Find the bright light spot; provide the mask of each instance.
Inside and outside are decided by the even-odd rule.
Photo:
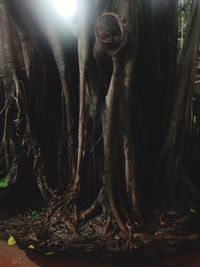
[[[77,11],[77,4],[76,0],[53,0],[54,5],[60,15],[61,16],[65,19],[73,17]]]

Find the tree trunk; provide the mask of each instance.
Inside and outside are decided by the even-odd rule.
[[[0,111],[2,130],[0,130],[1,142],[1,151],[0,156],[5,155],[6,160],[2,160],[7,172],[15,170],[15,177],[8,180],[17,183],[18,155],[22,153],[21,161],[26,162],[28,157],[32,163],[32,172],[42,195],[47,204],[46,211],[35,231],[36,240],[45,239],[48,244],[64,237],[57,236],[57,229],[64,226],[66,235],[64,242],[67,248],[75,248],[77,240],[86,245],[82,250],[90,249],[86,240],[96,240],[91,250],[95,250],[96,243],[102,251],[114,251],[117,242],[117,251],[133,251],[138,239],[144,244],[151,239],[155,240],[162,226],[162,218],[166,219],[165,224],[169,224],[168,215],[173,213],[169,227],[176,225],[179,208],[187,214],[193,204],[197,208],[199,187],[191,171],[192,162],[188,160],[191,156],[190,139],[191,113],[190,109],[196,72],[200,34],[199,27],[200,19],[200,5],[197,0],[193,0],[188,28],[179,62],[177,50],[177,26],[178,6],[175,0],[158,1],[150,0],[117,0],[78,1],[77,29],[71,33],[69,24],[56,17],[51,6],[46,7],[41,1],[31,1],[19,0],[20,6],[10,1],[11,19],[6,1],[0,1],[1,45],[0,58],[4,83],[4,87],[0,88],[0,96],[5,90],[5,101],[0,102]],[[52,122],[48,124],[49,117],[48,96],[52,99]],[[31,21],[23,14],[25,7]],[[50,173],[58,167],[58,173]],[[16,46],[19,52],[15,55]],[[55,142],[51,147],[51,139]]]

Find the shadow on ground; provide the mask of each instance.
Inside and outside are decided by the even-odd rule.
[[[39,255],[35,253],[31,252],[27,254],[22,250],[16,246],[9,247],[6,242],[0,242],[0,266],[5,267],[10,267],[14,266],[19,267],[37,267],[35,266],[44,267],[181,267],[200,267],[200,253],[190,253],[182,255],[181,254],[175,255],[169,255],[162,259],[140,260],[135,261],[133,260],[129,261],[125,260],[106,260],[86,259],[66,258],[59,256],[51,255],[47,256]]]

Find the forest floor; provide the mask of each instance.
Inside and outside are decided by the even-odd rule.
[[[193,267],[200,267],[200,251],[195,253],[194,252],[169,254],[161,257],[156,256],[150,259],[130,260],[123,260],[92,258],[88,258],[86,257],[82,258],[74,257],[70,257],[55,255],[44,255],[33,252],[34,251],[23,250],[16,245],[12,246],[8,246],[7,242],[3,241],[0,241],[0,266],[5,267],[14,267],[12,266],[21,267],[64,267],[68,266],[79,267],[131,267]]]
[[[7,242],[0,241],[0,267],[37,267],[74,267],[134,267],[184,267],[200,267],[200,253],[181,253],[171,254],[164,257],[155,257],[151,259],[133,260],[116,260],[101,259],[76,258],[68,257],[52,255],[51,256],[38,254],[31,251],[25,251],[21,249],[16,245],[12,246],[8,246]]]
[[[97,215],[83,222],[74,230],[71,226],[70,221],[58,216],[57,212],[49,213],[45,209],[37,210],[29,210],[22,213],[15,214],[15,216],[4,213],[1,213],[0,220],[0,240],[7,240],[11,237],[16,241],[18,245],[24,249],[35,251],[48,255],[60,253],[64,253],[69,255],[92,256],[99,255],[97,256],[122,257],[129,258],[133,256],[136,258],[151,257],[155,255],[160,255],[180,251],[200,251],[200,214],[198,210],[194,208],[187,209],[167,208],[161,212],[156,210],[150,214],[145,218],[145,222],[141,225],[136,225],[132,237],[128,240],[124,238],[115,226],[110,225],[106,235],[104,234],[105,226],[107,222],[107,218],[102,215]]]

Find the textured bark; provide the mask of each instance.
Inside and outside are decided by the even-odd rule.
[[[154,221],[159,228],[160,217],[163,211],[161,207],[176,201],[178,207],[182,208],[183,203],[190,209],[191,202],[198,196],[199,189],[189,171],[190,166],[186,164],[189,157],[190,108],[193,84],[195,79],[200,33],[198,26],[200,21],[200,5],[197,0],[193,0],[188,30],[179,63],[177,59],[177,0],[158,1],[138,0],[80,1],[77,17],[77,33],[70,32],[71,28],[55,15],[50,5],[46,8],[40,0],[31,1],[19,0],[21,6],[10,0],[11,14],[4,1],[0,2],[1,17],[0,22],[1,45],[0,58],[4,72],[5,107],[0,107],[4,109],[3,126],[0,157],[4,152],[7,163],[6,171],[10,175],[17,172],[18,167],[22,168],[16,155],[22,153],[20,160],[24,162],[29,159],[31,163],[31,171],[34,177],[47,206],[43,221],[42,231],[50,233],[59,222],[65,225],[69,242],[73,246],[76,237],[84,242],[85,233],[101,241],[107,238],[119,240],[120,250],[133,250],[138,229],[142,229],[150,222]],[[52,89],[57,100],[51,102],[56,114],[49,123],[47,98],[49,97]],[[86,229],[91,224],[97,225],[92,236]],[[58,168],[57,174],[53,177],[50,164]],[[150,212],[157,214],[152,220],[148,217]],[[30,18],[29,22],[24,14],[24,7]],[[7,180],[17,183],[16,176]],[[49,140],[54,140],[53,150]],[[52,132],[52,139],[47,136]],[[14,53],[17,46],[18,53]],[[2,53],[3,47],[6,52]]]
[[[193,87],[196,75],[199,46],[200,36],[199,26],[200,18],[200,6],[198,1],[193,1],[191,9],[191,17],[180,60],[178,67],[176,90],[176,93],[173,100],[173,109],[168,132],[163,148],[162,155],[166,161],[165,163],[168,183],[171,192],[176,194],[176,189],[180,191],[180,187],[186,193],[196,195],[196,190],[190,180],[192,178],[187,177],[188,161],[185,156],[187,152],[188,147],[186,147],[190,131],[191,119],[191,103],[193,95]]]

